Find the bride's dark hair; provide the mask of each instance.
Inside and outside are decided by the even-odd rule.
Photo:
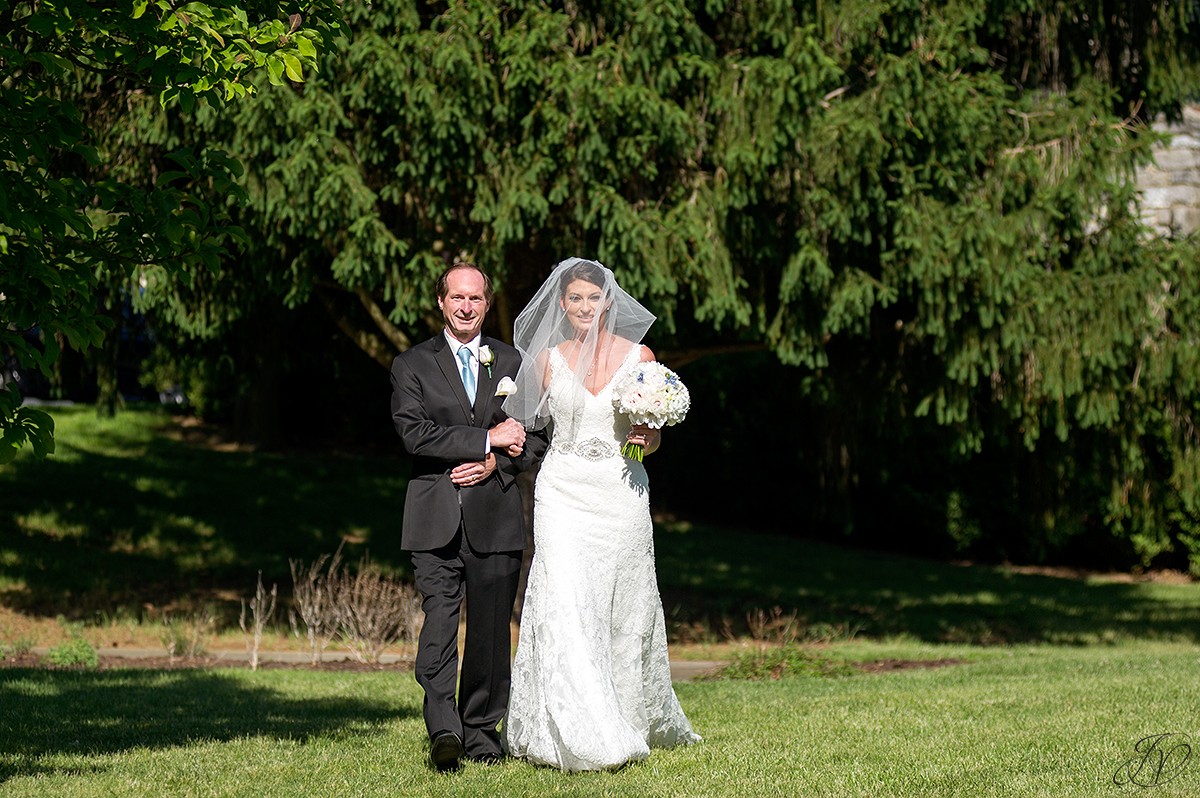
[[[599,264],[592,261],[582,260],[564,271],[560,279],[559,288],[560,296],[565,296],[569,285],[576,280],[582,280],[599,287],[605,286],[605,269]]]

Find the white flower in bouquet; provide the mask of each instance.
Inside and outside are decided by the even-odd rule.
[[[676,373],[657,361],[648,361],[640,363],[615,386],[613,402],[618,411],[626,415],[632,424],[643,424],[655,430],[682,422],[690,408],[690,393]],[[621,450],[624,456],[642,462],[644,455],[643,446],[626,441]]]

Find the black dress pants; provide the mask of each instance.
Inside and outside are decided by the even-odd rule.
[[[424,623],[418,642],[415,676],[425,693],[423,713],[430,737],[444,731],[455,732],[462,740],[468,757],[500,754],[500,741],[496,729],[507,708],[511,674],[511,621],[522,557],[520,552],[483,553],[473,550],[461,528],[453,540],[444,548],[412,554],[416,585],[423,597]],[[458,632],[460,612],[466,599],[466,624],[458,702],[454,695],[458,674]]]

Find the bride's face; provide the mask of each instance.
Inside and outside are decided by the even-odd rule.
[[[561,299],[561,304],[576,334],[580,336],[586,334],[603,315],[601,287],[582,279],[577,279],[569,283]]]

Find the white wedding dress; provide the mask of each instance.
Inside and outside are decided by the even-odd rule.
[[[569,771],[613,768],[648,756],[650,747],[669,747],[698,741],[672,689],[663,611],[656,581],[647,476],[644,466],[619,454],[631,425],[612,405],[613,384],[639,361],[640,346],[633,346],[604,390],[595,396],[578,385],[558,349],[551,349],[550,413],[554,421],[553,439],[535,483],[534,552],[523,608],[508,711],[503,727],[503,740],[510,755]]]

